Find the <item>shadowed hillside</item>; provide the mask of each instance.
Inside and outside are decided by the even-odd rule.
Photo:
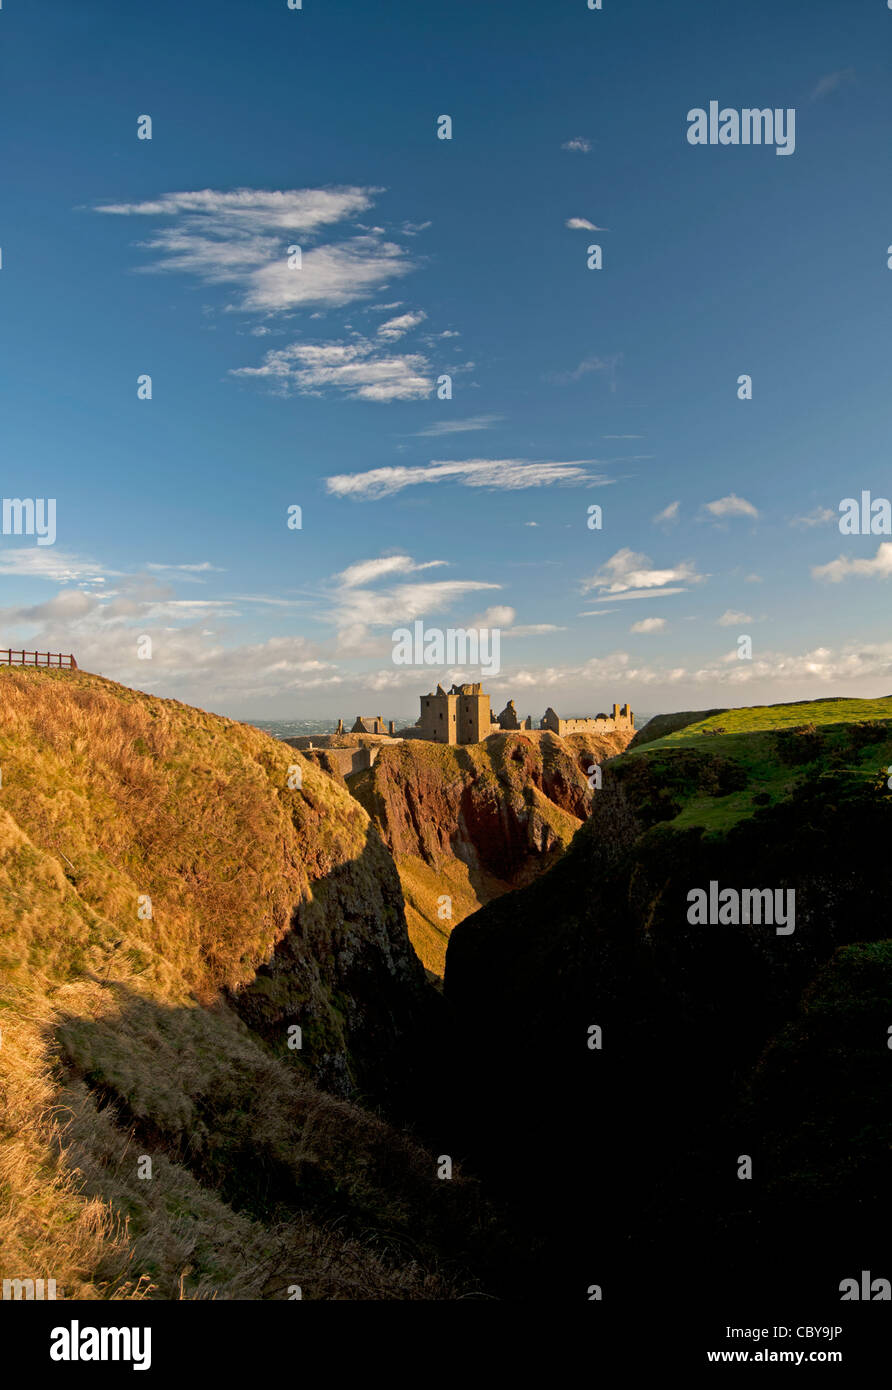
[[[888,1020],[892,1015],[890,928],[892,801],[886,774],[892,760],[892,701],[825,702],[724,712],[611,761],[587,821],[562,859],[534,884],[490,904],[458,926],[448,944],[445,988],[465,1051],[455,1064],[466,1101],[474,1161],[530,1232],[529,1262],[517,1279],[548,1278],[557,1295],[603,1275],[620,1297],[633,1299],[640,1278],[668,1288],[687,1271],[708,1271],[724,1292],[793,1288],[829,1300],[848,1271],[884,1264],[875,1217],[889,1173]],[[773,925],[695,925],[688,920],[688,892],[713,881],[725,888],[773,887],[795,892],[795,931],[780,936]],[[741,1154],[753,1160],[752,1180],[736,1175]]]

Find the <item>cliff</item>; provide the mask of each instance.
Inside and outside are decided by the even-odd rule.
[[[462,1252],[476,1218],[475,1189],[461,1178],[438,1182],[434,1157],[358,1101],[361,1097],[396,1115],[411,1105],[437,999],[408,942],[398,877],[377,831],[348,791],[294,751],[251,728],[85,674],[0,669],[0,1245],[4,1273],[57,1278],[60,1297],[287,1298],[294,1284],[309,1298],[422,1298],[455,1296]],[[300,788],[288,787],[295,766],[303,773]]]
[[[381,749],[374,766],[350,779],[350,790],[366,810],[393,855],[403,887],[410,938],[426,968],[442,975],[447,941],[454,926],[486,902],[530,881],[558,860],[589,813],[593,795],[587,770],[620,752],[632,736],[624,731],[599,737],[581,733],[562,739],[546,731],[497,734],[476,745],[444,746],[415,739]]]

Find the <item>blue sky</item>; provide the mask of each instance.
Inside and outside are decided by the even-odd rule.
[[[267,3],[57,3],[3,6],[2,372],[5,389],[2,497],[57,498],[56,544],[0,535],[0,642],[73,652],[86,669],[242,718],[417,713],[417,694],[465,672],[395,667],[391,631],[420,617],[428,627],[498,626],[503,671],[488,683],[498,707],[513,695],[520,712],[596,713],[616,700],[653,710],[892,691],[892,538],[840,535],[837,507],[847,495],[889,496],[890,389],[892,13],[882,0],[682,3],[491,0]],[[719,105],[796,109],[796,149],[689,145],[687,111]],[[603,246],[603,270],[586,268],[591,243]],[[737,399],[737,378],[752,375],[753,400]],[[152,116],[152,140],[137,140],[137,117]],[[152,400],[136,399],[140,374],[152,375]],[[439,115],[452,116],[453,139],[437,139]],[[437,399],[436,381],[450,373],[453,399]],[[752,637],[752,660],[737,659],[739,636]],[[586,524],[593,503],[604,508],[601,531]],[[291,244],[302,246],[301,270],[286,265]],[[302,507],[302,530],[285,525],[293,504]]]

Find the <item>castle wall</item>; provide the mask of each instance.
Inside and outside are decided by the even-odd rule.
[[[562,737],[575,733],[585,733],[602,734],[621,730],[625,731],[634,729],[634,721],[630,705],[613,705],[614,714],[613,718],[600,714],[593,718],[582,718],[560,719],[551,707],[547,709],[540,726]]]
[[[374,764],[380,751],[381,745],[366,745],[356,748],[316,747],[307,751],[304,755],[316,763],[325,771],[330,773],[337,771],[343,777],[368,769]]]

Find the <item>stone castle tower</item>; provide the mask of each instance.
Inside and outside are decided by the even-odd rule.
[[[421,711],[417,726],[424,737],[432,741],[450,744],[476,743],[489,736],[493,729],[489,695],[485,694],[480,683],[453,685],[448,694],[439,683],[434,693],[420,697]]]

